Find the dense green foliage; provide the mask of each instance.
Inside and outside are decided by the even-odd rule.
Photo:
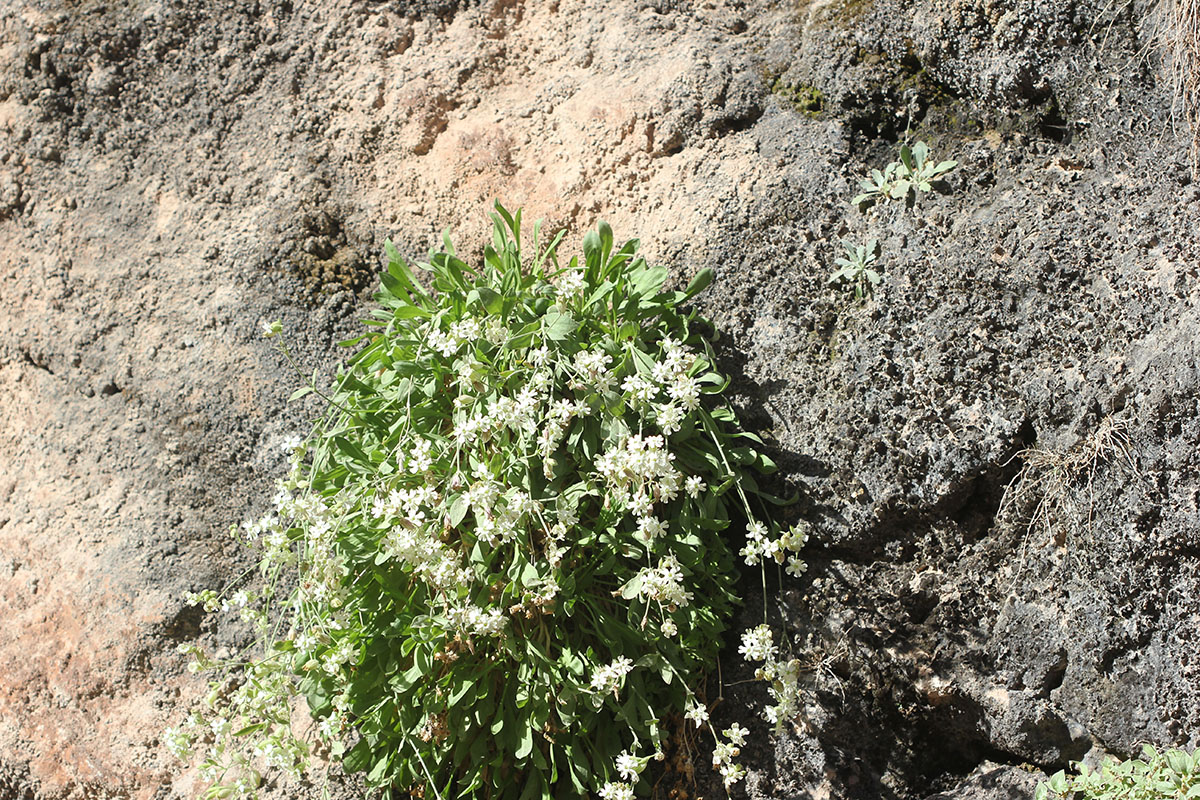
[[[264,654],[215,684],[209,707],[166,738],[181,756],[202,745],[214,794],[253,794],[265,766],[300,773],[308,761],[309,744],[295,735],[289,696],[302,693],[317,723],[316,741],[376,787],[418,791],[426,797],[533,798],[599,796],[617,800],[649,788],[639,774],[661,750],[663,716],[673,711],[705,724],[708,712],[695,690],[716,655],[734,597],[734,559],[721,533],[730,523],[730,499],[750,518],[746,563],[772,559],[799,573],[802,536],[755,521],[746,499],[758,489],[743,469],[771,470],[753,435],[736,431],[733,413],[715,403],[728,382],[717,371],[695,314],[679,308],[712,280],[705,270],[683,291],[666,290],[667,271],[638,258],[636,240],[617,248],[607,224],[584,238],[584,257],[560,266],[556,252],[562,233],[546,246],[522,241],[520,219],[497,205],[493,239],[476,268],[459,259],[449,242],[420,266],[432,277],[426,289],[390,245],[379,304],[328,400],[330,412],[293,451],[292,472],[280,488],[275,511],[238,535],[260,549],[264,591],[196,595],[209,608],[234,606],[257,625]],[[742,775],[733,759],[745,732],[735,725],[718,749],[717,765],[730,784]],[[198,669],[230,668],[192,647]],[[757,657],[773,657],[768,631]],[[273,586],[295,586],[283,599]]]

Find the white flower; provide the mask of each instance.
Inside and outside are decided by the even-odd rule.
[[[780,542],[785,549],[793,552],[797,552],[801,550],[805,544],[808,538],[807,532],[797,524],[793,526],[783,533],[780,538]]]
[[[502,320],[494,316],[488,319],[485,335],[487,340],[494,345],[501,345],[508,341],[509,336],[509,332]]]
[[[185,732],[175,727],[169,727],[163,734],[163,741],[169,751],[177,758],[181,760],[185,760],[190,756],[192,744],[191,736]]]
[[[624,656],[620,656],[608,665],[602,666],[594,672],[591,682],[592,689],[598,694],[617,693],[622,685],[624,677],[634,668],[631,660]]]
[[[624,751],[616,758],[616,764],[617,770],[623,780],[631,782],[635,782],[637,778],[644,769],[650,759],[647,757],[638,758]]]
[[[649,542],[666,533],[667,527],[667,523],[652,517],[645,516],[638,519],[638,528],[639,534],[643,540]]]
[[[701,725],[708,721],[709,715],[707,708],[693,701],[689,701],[689,705],[685,712],[685,718],[694,722],[698,729]]]
[[[653,500],[643,492],[638,492],[631,500],[629,504],[630,510],[635,514],[641,517],[649,515],[653,507]]]
[[[670,554],[661,559],[657,568],[642,568],[634,580],[641,579],[641,584],[638,593],[647,599],[674,607],[687,606],[694,595],[684,589],[684,576],[680,565],[675,556]]]
[[[600,790],[599,795],[602,800],[634,800],[634,793],[632,785],[622,782],[609,782]]]
[[[667,390],[672,399],[678,402],[687,410],[694,410],[700,406],[699,393],[699,385],[694,379],[685,375],[678,378]]]
[[[585,286],[583,273],[579,271],[571,271],[560,275],[558,279],[558,290],[561,295],[571,296],[581,294]]]
[[[731,743],[740,747],[745,745],[745,740],[748,730],[742,727],[735,721],[730,728],[723,731],[723,735],[730,740]]]
[[[670,619],[666,619],[661,624],[660,629],[663,635],[668,638],[672,638],[679,632],[675,622]]]
[[[270,321],[263,320],[261,323],[261,333],[264,338],[272,338],[282,332],[282,324],[280,320]]]
[[[798,556],[788,556],[788,565],[786,569],[787,574],[793,577],[798,577],[805,573],[807,566]]]
[[[698,476],[690,476],[685,481],[685,489],[689,496],[696,498],[707,489],[705,482]]]
[[[670,435],[678,431],[684,418],[684,413],[677,404],[669,403],[656,406],[656,411],[657,423],[664,435]]]
[[[714,746],[712,761],[713,768],[720,768],[731,763],[732,759],[736,757],[740,754],[740,748],[732,743],[719,743]]]
[[[507,620],[500,608],[491,608],[485,611],[477,606],[468,603],[466,606],[450,608],[447,613],[448,622],[451,627],[469,635],[500,637],[504,634]]]
[[[744,777],[746,773],[745,768],[739,764],[727,763],[721,767],[720,771],[722,775],[725,788],[728,790],[736,783]]]
[[[640,375],[631,375],[626,378],[622,384],[622,389],[630,395],[630,399],[634,402],[648,403],[654,399],[658,392],[657,387],[648,380]]]
[[[583,390],[592,389],[599,392],[607,391],[614,379],[608,369],[611,362],[611,357],[601,349],[589,351],[581,351],[574,356],[572,367],[578,377],[571,380],[568,385],[572,390]]]
[[[775,655],[775,647],[773,643],[773,635],[770,627],[764,624],[743,633],[741,645],[738,652],[743,655],[746,660],[755,661],[767,661]]]
[[[780,542],[776,539],[765,539],[760,544],[760,549],[764,557],[771,558],[779,562],[783,561]]]

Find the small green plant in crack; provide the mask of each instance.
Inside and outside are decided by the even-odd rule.
[[[824,94],[814,86],[805,84],[794,85],[785,81],[782,76],[774,76],[768,75],[767,80],[770,92],[778,97],[796,111],[811,118],[819,118],[824,106]]]
[[[668,272],[637,257],[637,241],[616,245],[606,224],[583,239],[583,260],[558,261],[561,233],[548,244],[522,237],[521,216],[496,206],[492,241],[474,266],[459,258],[448,240],[420,266],[433,276],[426,288],[389,244],[389,263],[367,333],[344,344],[358,349],[325,398],[329,411],[306,438],[289,444],[290,472],[279,484],[272,513],[234,533],[257,552],[265,587],[204,591],[189,598],[209,610],[232,610],[256,628],[258,646],[225,661],[186,644],[196,670],[217,673],[205,706],[164,737],[177,756],[199,758],[213,798],[252,797],[269,773],[302,774],[315,747],[390,796],[524,800],[595,797],[625,800],[652,790],[644,768],[663,753],[662,719],[678,713],[714,735],[714,763],[729,787],[745,773],[735,760],[747,732],[737,724],[717,735],[699,688],[715,658],[735,596],[733,555],[723,535],[733,512],[748,519],[746,563],[774,562],[799,575],[803,532],[779,529],[751,510],[750,499],[763,498],[750,472],[775,467],[720,399],[730,381],[718,372],[697,314],[683,306],[713,279],[705,269],[682,292],[665,288]],[[786,720],[800,711],[781,666],[776,715]],[[775,669],[770,632],[755,631],[747,652]],[[316,723],[305,737],[293,706],[303,696]],[[280,339],[281,325],[269,324],[263,333]]]
[[[866,245],[856,245],[848,240],[841,241],[845,254],[834,261],[838,269],[831,274],[828,283],[853,286],[856,299],[861,299],[871,294],[874,288],[880,285],[885,277],[874,267],[878,258],[878,241],[872,238]]]
[[[1184,800],[1200,798],[1200,751],[1189,752],[1173,749],[1160,751],[1149,745],[1144,745],[1142,758],[1122,761],[1109,757],[1095,771],[1078,762],[1072,764],[1075,775],[1061,770],[1039,785],[1035,800]]]
[[[934,162],[930,157],[929,149],[925,142],[919,141],[910,148],[906,143],[900,147],[899,160],[886,165],[883,170],[873,169],[869,176],[860,180],[861,192],[852,199],[852,204],[859,207],[882,200],[907,200],[915,191],[928,192],[932,190],[932,182],[956,168],[959,162],[952,160]]]

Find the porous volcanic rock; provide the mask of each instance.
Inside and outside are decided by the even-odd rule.
[[[773,611],[806,668],[806,713],[795,725],[746,747],[748,797],[1016,799],[1069,760],[1136,753],[1138,743],[1200,744],[1200,196],[1144,24],[1153,8],[1104,0],[638,0],[373,1],[209,0],[16,0],[0,10],[0,753],[0,796],[36,800],[191,797],[200,784],[159,746],[159,736],[205,689],[175,647],[198,637],[211,646],[235,644],[243,633],[184,604],[184,592],[230,581],[249,565],[224,530],[266,506],[284,457],[277,446],[321,409],[285,401],[298,380],[257,335],[261,318],[282,318],[299,362],[330,376],[366,309],[385,237],[415,258],[450,227],[467,253],[481,247],[492,198],[573,231],[568,248],[600,217],[682,278],[712,265],[718,282],[698,303],[715,322],[743,421],[763,434],[781,468],[776,487],[802,498],[779,514],[812,526],[808,574],[775,586],[785,602]],[[891,160],[907,136],[960,166],[916,201],[850,207],[859,176]],[[864,301],[827,282],[841,239],[878,240],[886,282]],[[764,692],[730,646],[716,722],[756,726]],[[696,796],[724,796],[698,752]],[[739,626],[761,622],[753,574]],[[361,788],[333,773],[335,796],[358,797]],[[312,788],[278,785],[270,796],[308,796]]]

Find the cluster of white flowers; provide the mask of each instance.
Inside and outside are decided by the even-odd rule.
[[[656,568],[643,568],[634,579],[642,581],[638,591],[640,596],[666,606],[673,612],[676,608],[688,606],[694,595],[685,589],[683,572],[677,559],[672,553],[661,559]]]
[[[163,743],[171,754],[182,761],[191,756],[193,742],[193,735],[179,727],[168,727],[163,733],[162,738]]]
[[[608,486],[611,498],[618,504],[630,508],[639,518],[638,529],[643,539],[649,541],[665,532],[666,524],[651,518],[654,502],[669,502],[677,497],[684,480],[682,474],[673,466],[674,456],[667,448],[663,436],[631,435],[596,458],[596,468]]]
[[[244,798],[253,796],[261,781],[258,767],[264,766],[294,776],[299,776],[309,763],[309,747],[292,734],[289,700],[298,692],[293,679],[279,663],[265,661],[248,664],[244,681],[234,689],[229,683],[215,685],[205,701],[208,711],[194,711],[180,726],[167,729],[163,735],[163,743],[179,759],[188,759],[201,744],[205,757],[200,770],[204,780],[222,780],[229,789],[222,797]],[[249,724],[261,724],[260,731],[243,752],[239,738],[233,734]]]
[[[527,516],[540,513],[543,504],[531,498],[523,489],[511,489],[501,495],[499,484],[489,481],[475,483],[469,491],[476,521],[475,536],[493,546],[515,541],[525,529]]]
[[[492,608],[485,610],[472,604],[452,607],[447,611],[448,622],[451,628],[469,636],[473,635],[493,637],[503,636],[506,630],[507,619],[500,608]]]
[[[776,652],[773,640],[773,633],[768,625],[764,624],[758,626],[743,633],[739,652],[748,661],[767,661],[773,658]]]
[[[397,452],[395,457],[398,470],[405,471],[412,475],[422,475],[430,470],[435,459],[432,449],[433,441],[423,437],[414,437],[407,452]]]
[[[608,665],[602,666],[594,671],[591,681],[591,688],[598,694],[617,694],[623,684],[624,678],[633,668],[632,660],[624,656],[620,656]]]
[[[530,434],[536,430],[539,422],[539,413],[544,397],[532,384],[528,384],[519,390],[515,398],[503,394],[490,406],[486,419],[489,426],[495,430],[509,429],[522,434]]]
[[[699,384],[689,373],[695,365],[697,358],[695,354],[685,349],[680,342],[668,337],[663,342],[664,357],[655,366],[653,372],[654,378],[662,384],[673,401],[681,405],[685,410],[692,411],[699,407]]]
[[[321,660],[321,667],[327,675],[336,675],[348,666],[353,664],[357,659],[359,649],[349,640],[344,640],[325,653]]]
[[[773,725],[778,733],[785,721],[794,719],[801,711],[800,661],[796,659],[778,660],[772,632],[768,625],[763,624],[744,633],[739,651],[747,661],[763,662],[762,666],[756,669],[755,678],[769,682],[769,692],[776,703],[763,711],[764,718]]]
[[[740,753],[740,749],[745,743],[745,738],[748,731],[734,722],[730,728],[722,732],[728,742],[718,742],[715,747],[712,761],[714,769],[718,770],[722,776],[725,787],[728,790],[745,775],[745,768],[733,761]]]
[[[797,525],[785,530],[776,539],[770,536],[766,525],[757,521],[751,521],[747,527],[747,542],[740,552],[746,564],[752,566],[760,564],[763,559],[769,559],[781,564],[787,562],[786,572],[795,578],[804,573],[806,566],[797,554],[803,547],[807,540],[807,535]]]
[[[785,722],[795,719],[800,713],[802,700],[800,679],[801,663],[798,659],[780,661],[772,659],[755,671],[756,678],[769,682],[769,693],[775,701],[775,705],[767,706],[763,712],[763,717],[775,727],[776,733],[781,730]]]
[[[464,343],[476,341],[482,332],[478,319],[471,317],[467,317],[452,324],[448,332],[442,332],[436,323],[431,323],[426,335],[429,347],[447,358],[455,354]]]
[[[286,509],[292,501],[290,494],[281,489],[274,498],[276,512],[266,514],[256,520],[247,520],[242,523],[239,537],[235,532],[235,538],[239,538],[248,545],[260,549],[262,565],[264,571],[274,564],[285,564],[294,562],[294,556],[286,527],[281,519],[281,510]]]
[[[635,796],[633,786],[625,782],[607,782],[602,788],[599,793],[601,800],[634,800]]]
[[[631,401],[636,404],[651,402],[657,395],[659,390],[657,386],[648,379],[638,374],[627,376],[622,384],[622,390],[628,394]]]
[[[602,393],[609,391],[612,387],[615,378],[609,368],[612,361],[611,357],[603,350],[598,348],[593,350],[582,350],[575,354],[572,363],[572,370],[575,376],[568,381],[568,388],[575,391],[592,391]]]
[[[444,543],[431,532],[428,526],[415,528],[399,525],[390,529],[382,539],[381,550],[384,557],[401,561],[407,564],[415,574],[436,590],[449,590],[469,585],[475,574],[461,565],[458,553]]]
[[[558,278],[557,289],[560,295],[568,297],[573,297],[581,295],[585,287],[585,277],[581,270],[572,270],[563,273]]]
[[[547,479],[551,476],[555,463],[553,455],[566,434],[569,426],[573,419],[589,415],[590,409],[586,402],[560,399],[553,402],[549,407],[538,438],[538,447],[543,459]]]
[[[426,509],[434,507],[440,500],[440,494],[426,483],[415,487],[403,487],[390,490],[386,495],[377,495],[372,505],[372,515],[380,522],[391,525],[403,520],[403,524],[418,526],[424,522]]]

